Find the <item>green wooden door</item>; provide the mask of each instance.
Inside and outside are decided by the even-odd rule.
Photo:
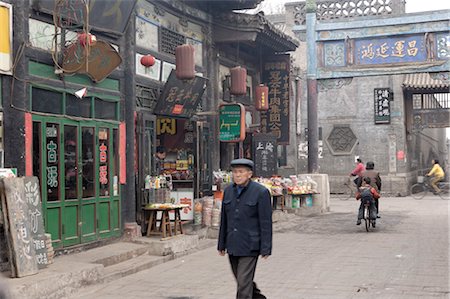
[[[119,194],[117,157],[118,147],[118,125],[94,121],[77,121],[60,118],[33,116],[33,133],[34,175],[40,177],[46,230],[52,234],[53,246],[57,248],[72,246],[77,244],[95,241],[99,239],[120,235],[120,198]]]

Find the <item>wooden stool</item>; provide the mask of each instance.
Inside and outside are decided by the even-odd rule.
[[[149,236],[150,236],[152,232],[156,231],[157,227],[157,211],[155,210],[149,210],[150,214],[147,228],[147,232],[146,235]]]
[[[174,214],[175,212],[174,227],[174,234],[177,235],[178,231],[181,234],[183,234],[183,230],[181,220],[180,213],[180,209],[175,209]]]
[[[285,196],[283,195],[273,195],[272,198],[273,203],[272,204],[273,210],[275,210],[277,209],[277,205],[278,199],[279,197],[281,200],[281,210],[284,211],[285,203]]]
[[[163,210],[162,213],[160,229],[162,232],[162,238],[166,238],[168,235],[171,236],[172,236],[172,232],[170,219],[169,214],[169,210]]]

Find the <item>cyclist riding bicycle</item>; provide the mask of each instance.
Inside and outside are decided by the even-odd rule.
[[[356,166],[352,172],[351,171],[350,176],[354,176],[357,177],[353,180],[356,186],[357,184],[358,186],[358,181],[361,180],[362,176],[360,175],[366,170],[364,164],[363,164],[361,159],[359,157],[356,161]]]
[[[435,192],[433,193],[436,195],[440,193],[441,191],[437,185],[437,183],[443,180],[445,176],[445,174],[437,159],[433,159],[432,162],[433,166],[429,173],[425,176],[430,177],[431,177],[430,182],[430,184],[433,188]]]
[[[361,203],[359,208],[358,217],[356,225],[360,225],[361,221],[364,217],[364,205],[366,202],[370,202],[369,209],[369,217],[372,222],[373,227],[375,227],[377,215],[377,211],[375,203],[375,199],[380,198],[380,195],[375,188],[371,186],[371,179],[368,177],[363,177],[361,186],[358,190],[356,196],[356,200],[361,199]]]

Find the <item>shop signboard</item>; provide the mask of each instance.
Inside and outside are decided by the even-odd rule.
[[[270,177],[277,174],[277,139],[275,135],[265,134],[253,134],[253,160],[255,164],[254,171],[254,175],[258,177]]]
[[[155,115],[158,115],[181,118],[191,118],[194,113],[195,113],[202,96],[206,88],[207,79],[202,77],[198,76],[191,80],[180,80],[176,77],[174,69],[172,70],[161,94],[153,111]]]
[[[285,145],[289,143],[289,127],[290,91],[290,58],[289,54],[268,57],[264,63],[262,74],[263,82],[269,89],[268,97],[269,105],[269,109],[265,112],[261,112],[261,130],[266,133],[273,134],[277,137],[277,143]]]
[[[360,65],[373,65],[395,63],[423,62],[427,60],[427,49],[425,39],[425,35],[421,34],[419,35],[396,37],[355,40],[355,64]]]
[[[219,108],[219,140],[222,142],[239,142],[245,140],[245,107],[241,104],[222,104]]]
[[[115,49],[108,43],[103,41],[97,41],[91,45],[88,52],[85,47],[80,44],[80,42],[76,42],[71,45],[65,50],[63,58],[63,64],[64,72],[69,74],[74,73],[85,73],[90,76],[94,82],[99,82],[103,80],[121,64],[122,59]],[[88,64],[86,61],[86,53],[88,53]]]
[[[12,28],[12,5],[0,1],[0,73],[7,74],[11,74],[12,60],[12,35],[13,37]]]
[[[392,101],[393,95],[391,88],[375,88],[374,91],[374,116],[375,124],[389,124],[391,115],[390,110],[390,101]]]
[[[47,249],[40,195],[40,187],[37,177],[24,177],[20,178],[12,177],[2,179],[3,188],[1,194],[5,233],[9,250],[12,277],[22,277],[37,273],[38,269],[46,267],[48,263]]]

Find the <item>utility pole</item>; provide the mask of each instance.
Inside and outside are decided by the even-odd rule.
[[[318,105],[317,82],[317,63],[316,40],[316,10],[317,8],[315,0],[306,0],[306,29],[307,51],[307,108],[308,130],[308,173],[318,173]]]

